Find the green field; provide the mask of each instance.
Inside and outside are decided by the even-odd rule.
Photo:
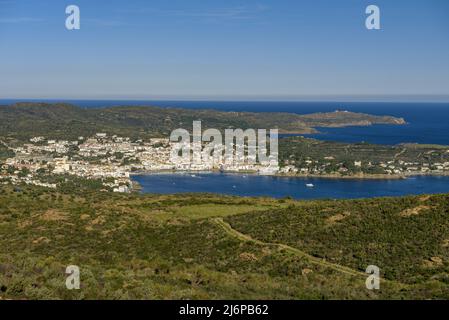
[[[90,191],[60,193],[39,188],[2,186],[0,192],[0,298],[5,299],[207,299],[428,299],[449,298],[449,228],[448,215],[449,195],[347,201],[295,201],[287,199],[247,198],[207,195],[127,195]],[[381,289],[377,291],[366,290],[364,269],[371,264],[379,266],[382,273]],[[81,272],[81,289],[69,291],[65,286],[65,267],[72,264],[79,265]]]

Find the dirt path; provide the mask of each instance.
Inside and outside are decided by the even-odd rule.
[[[274,243],[269,243],[265,242],[255,239],[248,235],[242,233],[232,228],[232,226],[226,222],[221,218],[213,218],[211,221],[223,229],[228,235],[238,239],[242,241],[250,242],[261,245],[268,246],[276,247],[281,250],[284,250],[302,257],[308,259],[311,263],[337,271],[348,275],[353,276],[361,277],[366,280],[369,275],[366,273],[362,272],[337,264],[332,263],[320,258],[315,257],[305,252],[293,247],[284,244]],[[381,283],[387,283],[394,284],[403,288],[409,287],[409,285],[405,284],[392,280],[386,280],[381,277]]]
[[[311,262],[318,265],[329,268],[349,275],[356,276],[361,276],[366,279],[368,275],[365,273],[354,270],[353,269],[329,262],[323,259],[318,258],[310,255],[296,248],[283,244],[271,243],[267,243],[253,238],[238,231],[234,229],[227,223],[221,218],[215,218],[211,220],[216,224],[220,226],[227,234],[233,237],[237,238],[242,241],[252,242],[261,245],[277,247],[278,248],[306,258]]]

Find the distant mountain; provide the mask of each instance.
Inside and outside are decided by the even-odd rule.
[[[374,124],[385,124],[400,125],[405,123],[404,119],[387,116],[380,116],[342,111],[301,115],[290,113],[274,113],[226,112],[214,110],[207,110],[153,107],[145,106],[124,106],[101,109],[85,109],[69,104],[23,103],[18,103],[8,106],[0,106],[0,136],[12,138],[23,141],[35,136],[44,136],[59,139],[75,139],[79,136],[85,136],[99,132],[143,138],[148,137],[168,137],[171,131],[177,128],[191,129],[193,120],[202,120],[203,128],[216,128],[222,130],[226,128],[236,128],[273,129],[278,128],[280,133],[295,133],[304,134],[316,132],[315,127],[339,127],[356,125],[363,126]]]

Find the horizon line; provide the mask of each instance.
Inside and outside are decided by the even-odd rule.
[[[0,97],[0,101],[7,100],[18,102],[22,101],[26,102],[65,101],[134,101],[138,102],[153,101],[173,101],[224,102],[336,102],[340,102],[393,103],[449,103],[449,95],[429,95],[425,94],[409,95],[397,94],[399,95],[317,95],[285,96],[238,95],[228,96],[211,96],[191,95],[183,96],[155,95],[151,97],[126,97],[122,96],[84,97],[15,97],[9,98]]]

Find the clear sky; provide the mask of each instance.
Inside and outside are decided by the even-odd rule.
[[[408,98],[418,95],[449,97],[449,0],[220,0],[122,0],[69,0],[0,0],[0,98],[144,99],[159,98],[241,98],[308,99],[338,96],[350,97],[359,96],[382,97],[393,95]],[[65,28],[65,7],[71,4],[79,5],[81,12],[81,30],[69,31]],[[381,12],[381,30],[366,30],[365,25],[365,8],[371,4],[379,5]]]

